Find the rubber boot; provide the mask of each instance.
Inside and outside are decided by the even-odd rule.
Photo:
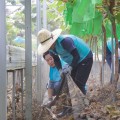
[[[72,112],[72,109],[67,107],[64,107],[62,112],[58,113],[57,116],[59,118],[64,116]]]

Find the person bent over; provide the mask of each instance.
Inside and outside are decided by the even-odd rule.
[[[60,58],[66,62],[69,66],[66,66],[66,68],[58,71],[62,71],[66,73],[68,72],[71,76],[73,79],[73,80],[78,87],[85,96],[87,92],[85,88],[92,66],[93,62],[93,54],[92,52],[86,43],[81,39],[76,36],[72,35],[61,35],[62,30],[61,29],[57,29],[52,32],[49,31],[45,29],[43,29],[38,32],[38,36],[37,37],[40,43],[40,44],[38,48],[38,53],[41,54],[42,54],[48,50],[50,50],[56,53]]]
[[[57,67],[61,67],[66,64],[66,63],[61,60],[58,58],[57,59],[57,60],[54,59],[56,59],[55,56],[52,52],[48,51],[43,54],[43,58],[45,59],[47,63],[50,67],[49,74],[49,82],[47,87],[48,89],[48,101],[49,99],[48,103],[48,107],[49,105],[53,99],[53,97],[59,93],[59,91],[61,84],[61,80],[62,82],[60,74]],[[57,66],[56,68],[55,62],[56,61],[57,61]]]
[[[106,43],[106,61],[110,68],[111,70],[112,68],[112,42],[111,38],[109,38]],[[118,57],[119,63],[118,68],[118,72],[120,75],[120,40],[118,40]],[[116,42],[115,44],[115,39],[113,39],[113,56],[115,52]],[[112,82],[112,75],[111,73],[110,82],[111,84]],[[114,60],[115,62],[115,59]]]

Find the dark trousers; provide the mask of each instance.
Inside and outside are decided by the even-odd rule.
[[[84,94],[86,94],[86,91],[85,86],[89,76],[92,66],[93,62],[93,58],[87,58],[85,59],[81,62],[80,62],[76,68],[72,70],[72,71],[71,75],[75,83],[79,88],[82,92]]]
[[[106,47],[106,60],[111,70],[112,58],[112,54],[110,50],[109,50],[107,46]],[[119,69],[118,67],[119,70],[118,71],[120,75],[120,59],[119,61],[119,67],[118,65]]]
[[[112,54],[108,47],[106,45],[106,61],[108,64],[111,70],[112,58]],[[118,72],[120,75],[120,61],[119,59]],[[112,75],[111,73],[110,82],[111,84],[112,82]]]
[[[110,68],[111,68],[112,58],[112,54],[108,47],[106,45],[106,60]]]

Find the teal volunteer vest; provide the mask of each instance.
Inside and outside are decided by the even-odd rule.
[[[84,61],[84,59],[88,54],[90,51],[90,49],[84,41],[77,37],[73,35],[60,35],[56,41],[55,48],[56,51],[59,56],[60,54],[61,59],[62,59],[70,65],[72,63],[73,57],[73,56],[62,47],[61,42],[65,37],[69,37],[72,38],[72,39],[74,43],[74,45],[78,51],[78,52],[80,56],[80,60],[77,62],[80,63],[83,59]]]

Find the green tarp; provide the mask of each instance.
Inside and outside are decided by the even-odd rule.
[[[90,35],[100,35],[102,31],[102,18],[103,20],[101,12],[99,12],[96,8],[96,4],[98,4],[102,3],[102,0],[75,0],[74,4],[73,4],[69,2],[66,3],[66,11],[65,9],[64,14],[65,20],[67,25],[70,25],[70,33],[81,37],[83,36]],[[111,25],[108,23],[106,23],[107,37],[111,37]],[[117,25],[117,34],[120,38],[120,25]]]

